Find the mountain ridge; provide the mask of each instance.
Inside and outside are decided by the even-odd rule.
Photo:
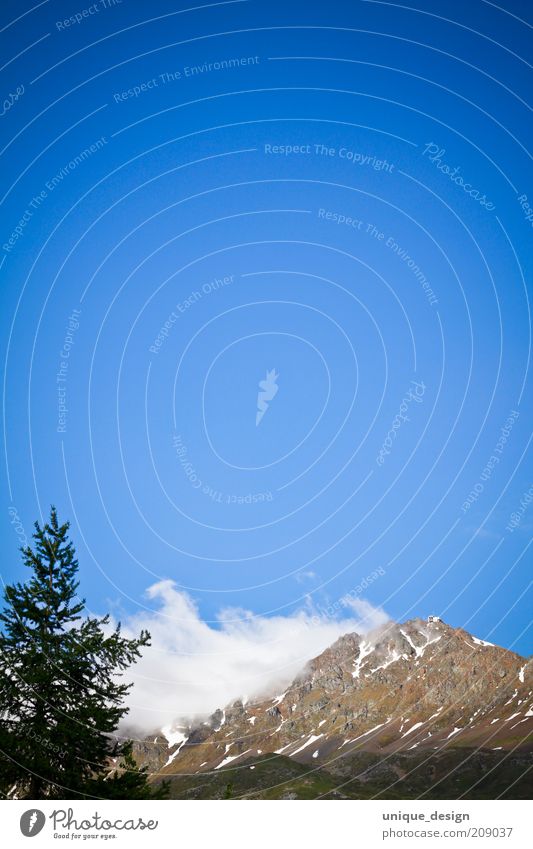
[[[246,699],[238,698],[200,722],[177,722],[133,745],[135,758],[149,767],[153,781],[190,775],[213,775],[221,770],[255,769],[254,759],[262,763],[265,756],[289,758],[292,762],[349,778],[353,771],[349,764],[360,761],[363,754],[377,764],[421,754],[432,760],[444,753],[465,751],[528,755],[533,752],[533,660],[480,639],[461,628],[453,628],[434,615],[426,620],[415,618],[403,623],[389,622],[364,635],[349,632],[304,665],[285,692]]]

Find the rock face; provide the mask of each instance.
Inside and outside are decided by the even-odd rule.
[[[151,738],[136,746],[136,757],[154,769],[154,779],[176,775],[219,771],[230,764],[234,768],[269,754],[283,755],[300,764],[319,767],[331,774],[349,774],[354,756],[366,752],[374,765],[385,762],[398,779],[398,756],[408,753],[410,757],[425,752],[431,759],[450,751],[518,752],[527,759],[533,751],[533,661],[476,638],[460,628],[455,630],[434,616],[425,621],[416,618],[401,625],[392,622],[364,636],[348,633],[309,663],[284,693],[243,704],[239,699],[197,727],[184,729],[178,742],[170,740],[166,761],[149,759],[145,752]]]

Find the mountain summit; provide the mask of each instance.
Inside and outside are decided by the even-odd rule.
[[[417,770],[420,760],[429,765],[427,780],[438,780],[438,764],[456,754],[452,772],[461,777],[461,758],[477,763],[482,758],[499,763],[505,754],[508,768],[517,761],[531,760],[533,721],[532,696],[533,661],[477,638],[461,628],[452,628],[434,615],[426,620],[414,619],[402,624],[391,622],[365,635],[347,634],[307,664],[284,692],[249,701],[238,699],[203,722],[165,729],[167,747],[161,746],[161,735],[138,744],[137,756],[154,771],[154,780],[187,774],[225,772],[230,764],[235,775],[242,769],[253,769],[268,756],[324,771],[329,775],[352,783],[363,766],[367,781],[385,773],[387,784],[405,782],[402,776]]]

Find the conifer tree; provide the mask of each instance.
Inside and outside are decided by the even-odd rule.
[[[124,702],[131,685],[122,680],[124,672],[140,655],[141,649],[149,645],[150,635],[144,631],[135,640],[122,637],[120,625],[112,629],[108,616],[96,618],[85,614],[85,600],[78,596],[78,563],[73,545],[68,536],[69,523],[59,524],[56,510],[52,507],[49,521],[42,527],[35,522],[34,546],[21,549],[25,564],[32,571],[28,581],[7,586],[4,593],[6,606],[0,617],[0,793],[13,798],[148,798],[152,797],[145,770],[138,769],[131,755],[131,742],[118,742],[113,733],[127,712]],[[119,772],[110,773],[111,762],[124,767]],[[158,797],[167,791],[164,787],[153,796]]]

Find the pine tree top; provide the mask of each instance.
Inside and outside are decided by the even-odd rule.
[[[49,521],[42,525],[35,523],[34,545],[21,549],[24,563],[31,571],[28,580],[7,586],[4,593],[5,608],[0,615],[0,703],[3,713],[3,725],[0,735],[0,789],[7,793],[13,784],[29,798],[55,797],[67,798],[98,795],[107,784],[103,779],[109,772],[110,758],[124,756],[127,769],[112,783],[113,793],[130,792],[133,799],[151,794],[143,772],[127,777],[134,767],[128,757],[128,742],[117,744],[111,736],[128,710],[124,702],[132,685],[121,680],[125,672],[150,642],[150,635],[144,631],[132,639],[122,636],[120,624],[112,626],[108,615],[97,618],[85,614],[85,600],[79,596],[78,565],[73,544],[68,537],[69,523],[59,524],[56,510],[52,506]]]

